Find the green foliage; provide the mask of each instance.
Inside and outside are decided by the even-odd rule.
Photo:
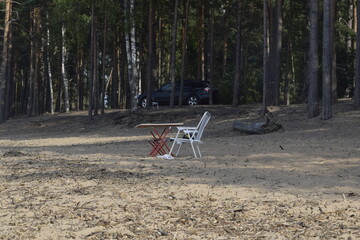
[[[14,10],[18,13],[19,17],[13,25],[14,63],[23,71],[15,74],[20,79],[28,79],[30,60],[30,39],[31,13],[34,8],[40,8],[42,29],[41,37],[45,39],[47,26],[50,31],[49,51],[55,86],[60,88],[60,66],[61,26],[66,28],[65,41],[68,52],[68,60],[67,65],[71,87],[72,102],[76,99],[75,67],[77,63],[79,51],[85,56],[84,85],[88,84],[91,20],[91,11],[94,6],[97,29],[98,48],[100,61],[102,54],[106,54],[105,70],[108,74],[113,68],[113,53],[117,50],[121,56],[116,60],[120,63],[118,79],[113,80],[119,85],[127,81],[126,51],[124,45],[124,37],[128,30],[124,6],[127,1],[106,0],[18,0],[19,4],[14,4]],[[198,78],[201,55],[199,49],[203,48],[205,52],[203,63],[207,71],[209,60],[206,54],[209,50],[209,20],[211,7],[215,10],[214,36],[213,83],[221,93],[223,103],[231,103],[232,99],[235,64],[237,0],[221,1],[195,1],[191,0],[188,26],[186,67],[185,78],[192,79]],[[303,90],[307,75],[306,67],[308,55],[309,41],[308,37],[309,13],[308,1],[283,0],[283,40],[281,64],[281,96],[283,96],[285,78],[290,78],[291,100],[295,102]],[[241,103],[262,100],[263,47],[263,1],[241,0],[241,48],[242,52],[241,75]],[[339,97],[343,96],[347,88],[353,84],[354,72],[354,48],[348,46],[349,42],[355,40],[356,34],[349,24],[353,19],[349,13],[352,1],[337,0],[336,32],[338,87]],[[169,80],[169,61],[174,14],[174,1],[162,0],[154,0],[156,12],[154,27],[156,34],[156,70],[158,75],[157,82],[153,85],[158,85]],[[139,56],[139,69],[142,74],[142,84],[146,87],[146,71],[148,31],[149,0],[135,0],[135,13],[134,17],[136,32],[136,45]],[[178,12],[179,16],[176,55],[176,79],[180,79],[182,46],[182,25],[185,16],[184,11],[185,1],[180,1]],[[319,28],[319,55],[321,58],[322,22],[321,5],[320,3]],[[209,76],[206,70],[203,77],[207,80]],[[24,84],[22,88],[26,89],[26,84],[19,81],[18,85]],[[102,53],[102,47],[106,43],[105,53]],[[224,54],[226,54],[226,61],[224,64]],[[103,29],[106,21],[107,29]],[[228,45],[225,53],[224,45]],[[2,1],[0,7],[4,7]],[[89,98],[85,94],[84,99]]]

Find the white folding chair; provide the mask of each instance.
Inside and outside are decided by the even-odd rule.
[[[176,154],[177,157],[181,148],[184,143],[190,143],[191,146],[194,154],[194,157],[197,158],[197,156],[201,157],[201,153],[199,148],[199,144],[202,144],[201,138],[205,128],[209,121],[211,117],[210,113],[206,111],[197,126],[198,127],[177,127],[178,131],[176,137],[170,139],[174,141],[170,150],[169,154],[171,157],[171,154],[174,148],[175,144],[179,145]]]

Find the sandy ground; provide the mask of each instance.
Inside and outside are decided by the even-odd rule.
[[[360,111],[352,109],[350,100],[342,100],[334,106],[334,117],[326,121],[306,118],[305,104],[271,109],[284,128],[278,132],[261,135],[247,135],[232,129],[235,120],[255,122],[259,118],[260,105],[255,104],[232,108],[228,106],[201,106],[170,110],[165,107],[149,111],[143,110],[133,115],[123,111],[107,111],[105,115],[97,116],[90,124],[87,120],[86,112],[54,115],[45,115],[31,118],[19,117],[0,125],[0,239],[360,239]],[[212,112],[212,117],[203,137],[205,144],[201,146],[203,157],[194,159],[189,146],[184,146],[179,156],[169,161],[149,156],[149,129],[134,129],[135,124],[149,122],[183,122],[188,126],[195,126],[205,110]]]

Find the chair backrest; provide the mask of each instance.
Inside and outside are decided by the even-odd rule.
[[[201,138],[205,128],[209,121],[211,117],[211,114],[210,113],[206,111],[203,115],[198,125],[197,126],[197,131],[198,131],[194,138],[194,140],[201,140]]]

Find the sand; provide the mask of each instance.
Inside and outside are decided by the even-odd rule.
[[[105,114],[97,116],[89,124],[86,111],[52,115],[48,114],[30,118],[21,115],[0,125],[0,239],[360,239],[360,110],[353,110],[351,100],[340,100],[334,107],[334,117],[325,121],[319,118],[307,119],[305,104],[270,108],[274,116],[283,127],[280,131],[261,135],[248,135],[232,129],[234,121],[260,122],[260,104],[245,105],[235,108],[220,105],[188,107],[172,109],[162,106],[154,110],[141,110],[132,115],[128,111],[107,110]],[[193,158],[190,146],[184,146],[179,156],[171,160],[149,157],[150,145],[146,142],[150,138],[149,129],[134,128],[138,123],[182,122],[187,126],[195,126],[205,110],[212,112],[212,117],[204,133],[201,158]],[[170,135],[175,136],[174,128]]]

